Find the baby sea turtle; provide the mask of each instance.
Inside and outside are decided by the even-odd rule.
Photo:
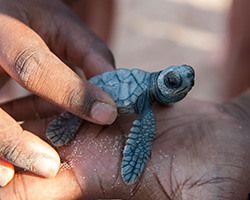
[[[139,114],[138,118],[134,121],[124,149],[121,170],[121,174],[124,180],[128,184],[132,184],[139,178],[143,171],[147,161],[151,155],[153,142],[156,135],[156,120],[152,108],[153,102],[158,101],[165,104],[170,104],[178,101],[184,98],[191,89],[194,84],[194,71],[191,66],[183,65],[178,66],[171,66],[159,72],[150,73],[142,70],[136,69],[131,70],[127,69],[119,69],[115,71],[109,71],[97,76],[93,77],[89,81],[97,86],[113,98],[117,105],[118,113],[125,114],[135,113]],[[47,132],[47,137],[52,141],[54,145],[59,146],[63,145],[69,142],[75,135],[82,122],[82,119],[68,112],[64,112],[59,118],[52,121],[49,126]]]

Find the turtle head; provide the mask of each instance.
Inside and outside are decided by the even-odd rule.
[[[171,66],[160,72],[160,73],[157,79],[157,90],[156,99],[161,102],[163,103],[167,103],[167,104],[176,102],[184,98],[194,85],[194,79],[195,75],[194,71],[192,67],[187,65],[180,65],[178,66]]]

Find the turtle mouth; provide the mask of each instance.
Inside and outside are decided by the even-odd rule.
[[[182,89],[177,91],[175,94],[179,94],[184,92],[188,92],[191,88],[190,86],[187,86]]]

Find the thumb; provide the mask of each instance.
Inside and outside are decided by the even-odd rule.
[[[49,50],[41,38],[32,30],[27,26],[19,21],[7,16],[1,16],[0,24],[2,24],[0,39],[0,64],[10,76],[25,88],[32,92],[69,111],[78,116],[90,121],[101,124],[109,124],[113,122],[116,117],[116,106],[113,100],[105,93],[103,91],[87,81],[86,78],[82,78],[82,79]],[[19,30],[18,33],[12,29]]]
[[[1,109],[0,110],[0,146],[0,157],[16,166],[33,172],[39,175],[46,177],[54,177],[58,171],[60,163],[60,159],[58,153],[51,147],[45,142],[30,132],[22,129],[22,128],[17,122]],[[0,164],[6,168],[11,168],[11,165],[6,166],[6,162]],[[5,176],[0,178],[6,178],[6,174]]]

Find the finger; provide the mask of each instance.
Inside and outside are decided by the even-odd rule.
[[[46,143],[39,138],[28,131],[23,130],[18,123],[1,109],[0,110],[0,157],[6,160],[16,166],[21,168],[26,169],[39,175],[46,177],[54,177],[59,169],[60,161],[59,156],[55,150]]]
[[[58,174],[55,178],[51,179],[43,179],[26,172],[20,174],[16,174],[13,180],[5,187],[0,189],[0,199],[15,199],[19,196],[19,199],[34,200],[32,199],[40,200],[47,199],[56,200],[54,199],[67,200],[78,199],[79,196],[81,196],[82,192],[75,178],[70,170],[64,170]]]
[[[54,116],[54,115],[58,115],[63,112],[63,110],[47,101],[35,95],[29,95],[31,96],[21,98],[19,99],[8,102],[1,105],[1,108],[10,115],[16,120],[19,121],[23,121],[32,119],[36,119]]]
[[[113,56],[110,51],[104,43],[93,33],[84,25],[82,21],[75,16],[67,7],[59,2],[54,1],[50,3],[47,9],[47,14],[45,19],[51,22],[51,17],[53,20],[54,26],[41,27],[41,25],[37,23],[33,23],[32,26],[33,29],[40,33],[42,28],[48,31],[46,35],[42,34],[42,37],[46,42],[52,51],[61,58],[68,61],[73,62],[73,64],[81,68],[84,72],[87,79],[93,76],[104,72],[109,71],[114,69],[114,60]],[[40,15],[34,15],[33,18],[38,21],[40,20]],[[57,11],[55,14],[55,9]]]
[[[115,119],[117,114],[116,110],[116,106],[113,100],[108,95],[85,79],[81,80],[76,74],[52,53],[38,35],[24,24],[6,15],[1,14],[0,17],[1,32],[0,37],[0,63],[7,73],[21,85],[33,93],[38,95],[59,106],[83,118],[96,123],[103,124],[111,124]],[[18,30],[18,33],[14,30]]]
[[[6,185],[11,181],[13,177],[15,172],[14,167],[12,164],[7,161],[0,158],[0,187],[4,187]]]

